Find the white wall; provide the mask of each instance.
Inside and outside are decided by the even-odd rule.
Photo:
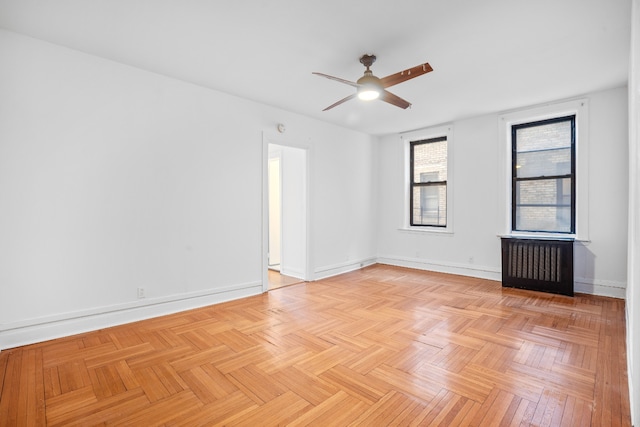
[[[633,0],[632,17],[630,70],[629,79],[629,222],[628,271],[628,287],[626,296],[627,320],[627,355],[631,405],[632,425],[640,425],[640,269],[640,52],[640,0]]]
[[[312,237],[317,244],[313,246],[315,261],[314,274],[317,279],[341,273],[360,266],[374,263],[376,259],[377,217],[376,205],[377,189],[374,184],[378,172],[374,167],[374,139],[361,138],[357,140],[353,139],[345,146],[340,140],[327,140],[314,145],[310,154],[314,159],[312,177],[316,191],[311,201],[309,213],[312,218]],[[323,149],[318,149],[321,144]]]
[[[627,208],[628,200],[628,102],[627,87],[590,94],[589,147],[589,242],[576,246],[576,261],[575,271],[578,289],[585,292],[624,298],[626,290],[628,212]]]
[[[454,229],[452,234],[402,230],[404,220],[405,166],[404,143],[399,135],[385,136],[378,144],[378,200],[379,220],[378,255],[381,262],[500,280],[500,242],[497,236],[504,229],[500,223],[503,207],[498,196],[502,190],[498,174],[500,170],[498,113],[452,122],[453,136],[451,141],[455,168],[451,177],[454,196]],[[576,291],[624,298],[626,284],[628,172],[627,165],[627,88],[618,88],[586,95],[589,102],[589,176],[585,178],[589,187],[589,223],[590,242],[576,249]]]
[[[263,273],[263,132],[275,132],[275,123],[286,122],[288,138],[310,149],[310,203],[316,210],[310,220],[310,257],[313,270],[330,272],[338,264],[349,270],[375,254],[374,241],[364,234],[374,228],[372,188],[361,184],[371,180],[371,137],[272,108],[5,31],[0,31],[0,300],[0,349],[261,292]],[[137,300],[138,287],[145,288],[146,298]],[[344,224],[359,224],[344,233]],[[350,180],[353,185],[334,185]]]

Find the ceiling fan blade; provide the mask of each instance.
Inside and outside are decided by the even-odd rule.
[[[412,105],[409,102],[388,91],[384,90],[379,99],[383,101],[404,109],[406,109]]]
[[[356,95],[356,93],[353,94],[348,96],[340,100],[326,108],[322,111],[326,111],[335,107],[349,100],[353,99]]]
[[[325,74],[316,72],[313,72],[312,74],[327,78],[336,81],[355,87],[358,87],[357,83],[353,82],[343,79]]]
[[[427,73],[433,71],[432,67],[428,63],[424,63],[406,70],[381,78],[381,82],[384,89],[419,76]]]

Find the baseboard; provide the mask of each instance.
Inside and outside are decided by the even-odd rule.
[[[331,265],[318,268],[314,270],[314,280],[318,280],[330,277],[349,272],[354,271],[367,266],[375,264],[377,261],[375,257],[371,257],[364,259]]]
[[[634,369],[632,356],[634,355],[633,347],[635,339],[632,333],[627,332],[626,341],[626,353],[627,371],[629,398],[631,403],[630,408],[632,427],[633,427],[633,421],[637,416],[635,412],[636,408],[633,402],[636,402],[634,384]],[[633,327],[631,320],[632,313],[630,311],[630,304],[625,304],[625,323],[626,331],[633,331]]]
[[[157,298],[145,298],[132,303],[128,303],[33,319],[0,325],[0,350],[36,343],[147,319],[206,306],[262,293],[262,282],[253,282],[202,291]]]
[[[292,277],[303,280],[305,279],[305,276],[303,271],[292,269],[286,269],[281,267],[280,272],[283,275]]]
[[[574,277],[574,291],[578,293],[582,293],[617,298],[622,299],[626,299],[626,283],[615,281],[608,281],[590,278]]]
[[[501,269],[471,265],[466,265],[400,257],[386,257],[384,256],[377,259],[378,263],[432,271],[480,278],[492,280],[501,281]],[[574,292],[624,299],[626,298],[626,286],[625,282],[610,281],[588,278],[574,277]]]
[[[400,257],[382,256],[377,258],[377,263],[431,271],[480,278],[490,280],[501,281],[501,270],[496,268],[469,264],[461,264],[451,263],[421,259]]]

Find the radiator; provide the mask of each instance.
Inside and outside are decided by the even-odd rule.
[[[568,239],[560,240],[509,238],[502,238],[502,287],[509,287],[540,291],[572,296],[574,292],[574,271],[573,240]]]

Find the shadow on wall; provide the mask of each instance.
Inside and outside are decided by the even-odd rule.
[[[580,292],[595,293],[595,284],[593,283],[595,275],[595,255],[588,249],[588,243],[577,241],[574,244],[574,281],[580,282],[580,290],[576,287],[575,291]]]

